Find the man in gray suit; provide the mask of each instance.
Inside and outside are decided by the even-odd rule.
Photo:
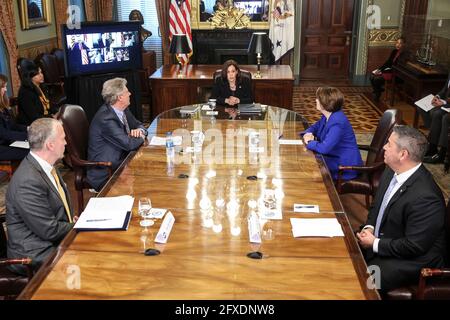
[[[63,127],[57,120],[50,118],[42,118],[33,122],[28,130],[28,136],[30,147],[30,152],[22,162],[14,174],[8,187],[6,195],[6,221],[8,236],[7,254],[8,258],[32,258],[32,267],[36,270],[54,250],[72,228],[76,218],[72,217],[70,198],[67,188],[54,164],[63,157],[66,143]],[[10,267],[12,271],[22,274],[26,274],[26,269],[19,265]]]

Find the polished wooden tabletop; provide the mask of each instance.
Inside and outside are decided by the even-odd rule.
[[[216,116],[203,111],[183,116],[178,108],[159,115],[149,128],[150,135],[164,136],[167,131],[183,136],[183,144],[177,147],[173,166],[167,163],[165,147],[146,145],[136,152],[131,154],[101,192],[101,196],[131,195],[135,197],[132,219],[128,231],[92,232],[71,232],[60,245],[56,253],[42,267],[19,298],[26,299],[379,299],[377,292],[366,287],[366,267],[328,172],[321,159],[301,145],[280,145],[278,138],[298,140],[298,132],[305,129],[306,121],[295,112],[263,105],[262,113],[252,115],[239,114],[236,110],[218,107]],[[258,201],[266,189],[276,190],[276,206],[282,209],[283,220],[260,220],[264,234],[261,245],[249,243],[247,220],[253,206],[251,200]],[[293,238],[290,221],[291,217],[302,218],[338,218],[346,237],[324,238]],[[140,218],[137,213],[137,205],[139,197],[150,197],[154,208],[166,208],[172,212],[176,220],[167,243],[163,245],[153,241],[161,223],[158,219],[153,226],[146,228],[140,226]],[[320,214],[293,213],[293,203],[319,204]],[[192,130],[204,132],[204,140],[201,152],[190,152]],[[259,153],[250,153],[248,147],[248,134],[259,131]],[[162,252],[156,256],[144,256],[143,251],[154,247]],[[249,252],[262,252],[263,259],[247,258]]]

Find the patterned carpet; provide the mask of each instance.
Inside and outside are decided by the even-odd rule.
[[[355,133],[363,133],[374,132],[378,124],[379,119],[382,112],[368,99],[363,94],[369,90],[365,87],[352,87],[350,88],[340,88],[345,97],[344,106],[343,110],[353,127]],[[315,94],[316,88],[308,87],[294,87],[293,105],[293,109],[304,116],[310,124],[315,122],[320,119],[321,115],[319,111],[316,110]]]

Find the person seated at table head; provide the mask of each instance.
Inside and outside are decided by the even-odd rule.
[[[424,126],[430,130],[428,136],[429,148],[424,159],[424,163],[443,163],[447,152],[448,144],[448,131],[450,118],[450,114],[441,108],[450,108],[450,72],[448,78],[443,87],[434,97],[431,103],[433,108],[427,112],[420,108],[416,107],[421,115],[424,123]]]
[[[14,120],[14,117],[9,107],[9,102],[7,92],[7,86],[8,78],[4,75],[0,73],[0,160],[21,160],[28,154],[29,150],[15,147],[10,147],[10,144],[15,141],[23,141],[27,140],[27,127],[22,125],[16,124]]]
[[[338,89],[331,87],[319,87],[316,92],[316,109],[322,113],[322,118],[306,130],[301,133],[307,148],[309,150],[322,154],[328,168],[334,180],[338,178],[338,169],[339,165],[348,166],[362,166],[362,160],[360,152],[357,145],[355,135],[352,126],[342,110],[344,102],[344,96]],[[345,180],[353,179],[357,176],[357,172],[353,171],[348,171],[343,174],[342,178]]]
[[[56,162],[63,158],[66,143],[64,130],[60,122],[51,118],[42,118],[33,122],[28,129],[28,139],[30,146],[30,152],[23,160],[11,179],[5,196],[6,204],[6,223],[8,236],[7,247],[7,256],[12,259],[31,258],[33,268],[37,269],[55,249],[72,228],[77,219],[73,214],[69,192],[55,165]],[[11,266],[11,270],[21,274],[26,274],[24,266]]]
[[[44,117],[51,117],[58,111],[58,107],[52,106],[44,91],[41,86],[44,81],[44,77],[40,68],[33,63],[31,63],[22,70],[21,69],[22,79],[18,94],[18,113],[17,122],[23,125],[29,126],[34,120]]]
[[[147,134],[147,130],[134,116],[128,108],[131,94],[126,85],[128,80],[121,78],[115,78],[107,81],[103,84],[102,95],[104,102],[95,115],[90,125],[88,153],[88,160],[100,162],[105,161],[112,162],[113,170],[117,169],[130,151],[137,150],[143,143]],[[107,181],[108,177],[108,169],[101,167],[94,167],[87,170],[87,179],[90,184],[95,190],[99,191]]]
[[[428,146],[426,137],[416,129],[406,126],[395,126],[385,146],[384,162],[387,166],[382,175],[372,206],[369,210],[366,226],[357,235],[360,244],[365,250],[365,257],[368,266],[376,266],[380,268],[380,291],[385,292],[406,285],[417,285],[421,268],[440,268],[444,266],[445,244],[445,203],[441,190],[434,180],[431,174],[421,162]]]
[[[389,57],[382,66],[373,71],[370,77],[371,84],[372,84],[374,100],[378,102],[380,98],[381,94],[384,90],[383,85],[384,87],[385,81],[390,81],[393,75],[392,72],[393,72],[392,68],[395,63],[397,63],[400,57],[404,51],[403,49],[405,44],[405,40],[402,36],[396,41],[395,48],[391,52]]]
[[[223,65],[221,75],[214,83],[212,95],[211,98],[217,99],[217,104],[222,105],[236,106],[240,103],[246,104],[253,103],[251,84],[249,79],[241,76],[241,71],[236,61],[232,60],[227,60]]]

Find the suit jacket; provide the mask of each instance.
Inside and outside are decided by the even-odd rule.
[[[351,125],[342,110],[333,112],[327,122],[325,115],[320,120],[303,132],[303,134],[310,132],[316,137],[316,140],[308,142],[307,149],[308,149],[322,154],[330,172],[336,181],[339,165],[354,166],[360,166],[363,164],[360,152],[357,145],[355,135]],[[345,171],[342,178],[346,180],[355,178],[358,172],[352,171]]]
[[[224,78],[220,77],[215,81],[211,98],[215,99],[217,100],[217,104],[221,105],[225,105],[225,99],[229,98],[230,96],[234,96],[240,99],[240,102],[244,104],[253,103],[252,90],[250,80],[246,78],[240,78],[240,81],[236,85],[236,91],[233,93],[230,89],[228,81],[223,79]]]
[[[19,90],[18,97],[18,113],[17,122],[23,125],[28,126],[35,120],[44,117],[44,108],[39,98],[39,95],[34,88],[22,85]],[[49,116],[57,112],[57,110],[50,105]]]
[[[33,260],[33,267],[38,268],[53,251],[72,228],[74,224],[69,222],[64,205],[56,189],[42,168],[33,156],[29,154],[24,159],[13,176],[9,184],[6,195],[6,221],[8,236],[7,254],[9,258],[23,258],[28,257]],[[61,177],[58,172],[60,181],[65,192],[69,207],[71,209],[70,195]],[[23,266],[12,266],[13,270],[19,273],[25,273]]]
[[[381,72],[392,72],[392,70],[387,71],[384,69],[391,68],[397,62],[399,57],[402,55],[402,51],[399,55],[398,57],[397,55],[398,51],[398,49],[393,49],[389,57],[383,65],[378,68]],[[395,57],[397,56],[397,58]]]
[[[12,142],[19,140],[23,141],[27,139],[27,135],[26,126],[16,124],[14,121],[12,116],[8,110],[3,110],[5,111],[0,111],[0,145],[8,145]]]
[[[444,229],[445,211],[445,205],[441,190],[436,184],[428,170],[422,164],[417,171],[408,179],[392,197],[385,210],[380,227],[378,253],[369,253],[368,265],[378,265],[381,269],[381,281],[383,290],[387,290],[407,284],[418,284],[420,269],[424,267],[437,268],[443,267],[445,250],[445,233]],[[381,178],[379,187],[372,206],[369,211],[367,224],[375,227],[376,221],[383,198],[393,176],[394,172],[387,167]]]
[[[450,90],[449,86],[450,78],[450,73],[449,76],[444,86],[441,90],[437,95],[441,99],[445,100],[447,102],[445,107],[448,107],[449,103],[448,104],[448,100],[450,96]]]
[[[128,135],[124,125],[118,117],[111,106],[105,104],[100,107],[93,119],[90,125],[88,155],[89,161],[108,161],[112,162],[114,171],[120,165],[130,151],[138,149],[144,141],[142,138],[135,138]],[[108,170],[103,167],[96,167],[87,169],[87,179],[91,186],[99,191],[108,178]],[[130,130],[140,128],[145,129],[141,122],[139,122],[128,109],[124,110],[130,129]]]

